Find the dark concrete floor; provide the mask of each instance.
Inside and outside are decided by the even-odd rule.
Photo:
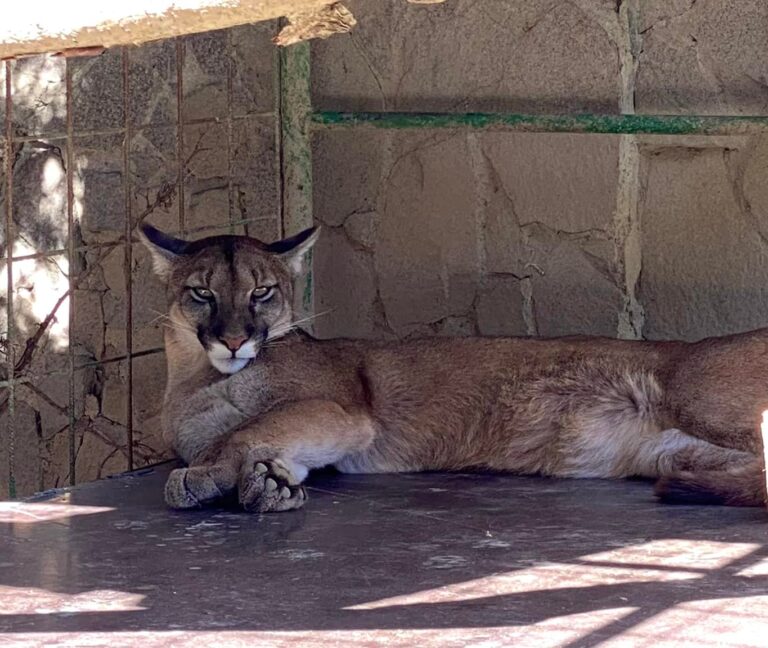
[[[312,477],[309,503],[301,511],[258,516],[220,509],[171,513],[162,503],[162,486],[168,466],[53,493],[25,502],[0,504],[0,645],[113,645],[256,645],[519,646],[768,646],[768,513],[762,510],[657,505],[646,483],[552,480],[506,476],[436,475],[343,476],[328,474]]]

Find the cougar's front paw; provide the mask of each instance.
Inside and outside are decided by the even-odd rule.
[[[165,485],[165,501],[168,506],[175,509],[183,509],[198,508],[224,498],[235,489],[237,482],[237,472],[231,465],[218,464],[210,466],[195,466],[172,470]]]
[[[305,489],[284,463],[279,460],[254,461],[246,462],[241,471],[239,489],[239,499],[240,503],[246,511],[263,513],[273,511],[285,511],[300,508],[306,501],[308,496]]]

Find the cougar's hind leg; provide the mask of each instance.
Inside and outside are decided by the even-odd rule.
[[[678,430],[665,430],[665,440],[659,459],[659,479],[655,486],[655,494],[662,501],[670,503],[693,504],[717,504],[735,506],[762,506],[766,505],[765,466],[761,458],[749,452],[725,448],[689,436]]]

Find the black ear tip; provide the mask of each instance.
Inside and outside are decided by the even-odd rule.
[[[161,248],[170,253],[177,255],[185,253],[188,245],[186,241],[176,238],[165,233],[151,225],[147,224],[140,224],[139,229],[145,240],[144,242],[152,245],[157,248]]]
[[[139,224],[139,230],[145,237],[150,238],[155,235],[160,231],[151,225],[146,223]]]
[[[302,250],[313,243],[319,232],[319,226],[315,226],[306,229],[288,238],[269,244],[267,248],[270,252],[278,254],[285,254],[295,250]],[[311,240],[310,244],[306,243]]]
[[[308,228],[304,230],[299,233],[294,237],[298,244],[302,243],[317,235],[320,231],[321,225],[317,225]]]

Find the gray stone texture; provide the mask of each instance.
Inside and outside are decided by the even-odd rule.
[[[584,333],[615,335],[622,293],[614,243],[614,217],[618,171],[618,137],[611,136],[519,134],[470,134],[440,131],[432,132],[343,131],[322,133],[315,140],[315,216],[327,229],[315,257],[316,309],[323,314],[315,324],[318,334],[370,336],[445,332],[445,323],[456,317],[471,323],[464,326],[449,325],[461,334],[468,332],[553,335]],[[354,285],[338,281],[338,277],[354,277]],[[532,292],[526,301],[524,281]]]
[[[69,298],[63,300],[20,374],[32,382],[19,388],[14,423],[16,482],[20,495],[69,483],[69,384],[75,391],[74,426],[77,481],[87,481],[128,469],[129,422],[133,431],[134,467],[154,463],[169,455],[158,421],[165,378],[161,314],[166,308],[164,290],[152,271],[148,254],[140,244],[125,245],[126,232],[142,219],[173,233],[189,232],[192,237],[228,232],[231,226],[272,241],[280,235],[274,86],[276,53],[269,40],[274,23],[127,48],[116,48],[90,58],[33,57],[12,62],[13,108],[13,159],[14,221],[18,256],[50,252],[53,256],[15,261],[15,336],[7,341],[5,278],[1,294],[0,381],[5,377],[5,350],[12,345],[18,358],[72,281],[73,328],[69,330]],[[0,497],[8,495],[8,419],[0,404]],[[72,146],[73,266],[68,267],[67,147]],[[72,82],[72,141],[67,140],[66,83],[67,65]],[[0,66],[0,118],[5,114],[4,66]],[[5,166],[0,164],[0,203],[4,222]],[[178,105],[178,53],[182,53],[182,107]],[[70,348],[76,371],[70,378]],[[132,326],[132,344],[129,350],[127,327]],[[5,254],[5,226],[0,239]],[[0,389],[1,404],[8,393]],[[180,112],[186,124],[178,126]],[[141,354],[129,361],[129,352]]]
[[[73,143],[75,168],[73,182],[74,214],[83,243],[92,244],[117,241],[124,234],[126,219],[126,199],[123,152],[123,134],[112,135],[87,135],[75,137]]]
[[[196,231],[217,226],[226,225],[230,222],[228,129],[225,123],[187,125],[184,129],[184,150],[185,168],[184,179],[185,225],[188,230]]]
[[[555,0],[460,0],[430,5],[372,0],[353,0],[347,4],[358,19],[358,25],[351,33],[313,44],[313,100],[316,108],[332,110],[496,111],[529,112],[617,112],[619,103],[619,60],[617,48],[602,23],[616,20],[615,3],[599,0],[584,2],[559,2]]]
[[[6,146],[5,139],[0,136],[0,219],[2,219],[2,223],[0,223],[0,259],[5,258],[6,254],[6,223],[5,219],[6,213],[5,201],[6,191]],[[0,65],[1,70],[3,65]],[[0,97],[0,102],[3,100]]]
[[[123,96],[123,48],[108,49],[99,56],[89,57],[78,57],[71,59],[69,65],[72,78],[72,119],[74,132],[83,132],[119,128],[123,126],[125,121]]]
[[[45,55],[11,60],[12,119],[14,136],[42,136],[63,135],[66,131],[66,59]]]
[[[276,96],[276,75],[278,51],[271,42],[271,38],[280,30],[275,20],[267,22],[236,27],[229,31],[231,42],[230,54],[232,61],[232,93],[231,110],[235,116],[242,116],[254,113],[270,113],[275,110]]]
[[[229,107],[228,80],[230,61],[228,53],[228,31],[221,30],[184,37],[183,42],[184,51],[182,76],[183,100],[182,114],[185,122],[201,119],[223,117],[227,116]]]
[[[17,247],[21,249],[21,254],[55,251],[66,247],[67,233],[67,194],[65,164],[66,140],[35,140],[14,146],[13,173],[13,217]]]
[[[765,173],[768,148],[764,139],[740,150],[738,140],[729,147],[708,147],[694,148],[674,146],[650,148],[644,154],[644,194],[640,213],[643,255],[640,294],[646,313],[645,335],[650,338],[679,338],[693,340],[712,335],[739,332],[768,324],[768,250],[767,246],[768,216],[764,186],[755,188],[755,174]]]
[[[638,111],[652,113],[726,114],[768,115],[768,68],[765,63],[768,58],[768,4],[761,0],[640,0],[639,8],[641,40],[636,85],[636,103]]]
[[[128,103],[127,110],[129,122],[134,128],[151,125],[166,125],[176,123],[178,114],[178,81],[176,40],[164,40],[127,50],[128,62]]]
[[[2,124],[2,135],[4,138],[5,132],[6,101],[6,63],[2,62],[0,65],[0,124]]]
[[[232,218],[235,223],[244,223],[246,231],[249,235],[264,241],[273,241],[280,237],[281,228],[278,219],[278,203],[279,175],[277,162],[276,135],[276,122],[274,116],[251,116],[234,120],[232,126],[232,143],[231,158],[233,193],[232,198]]]

